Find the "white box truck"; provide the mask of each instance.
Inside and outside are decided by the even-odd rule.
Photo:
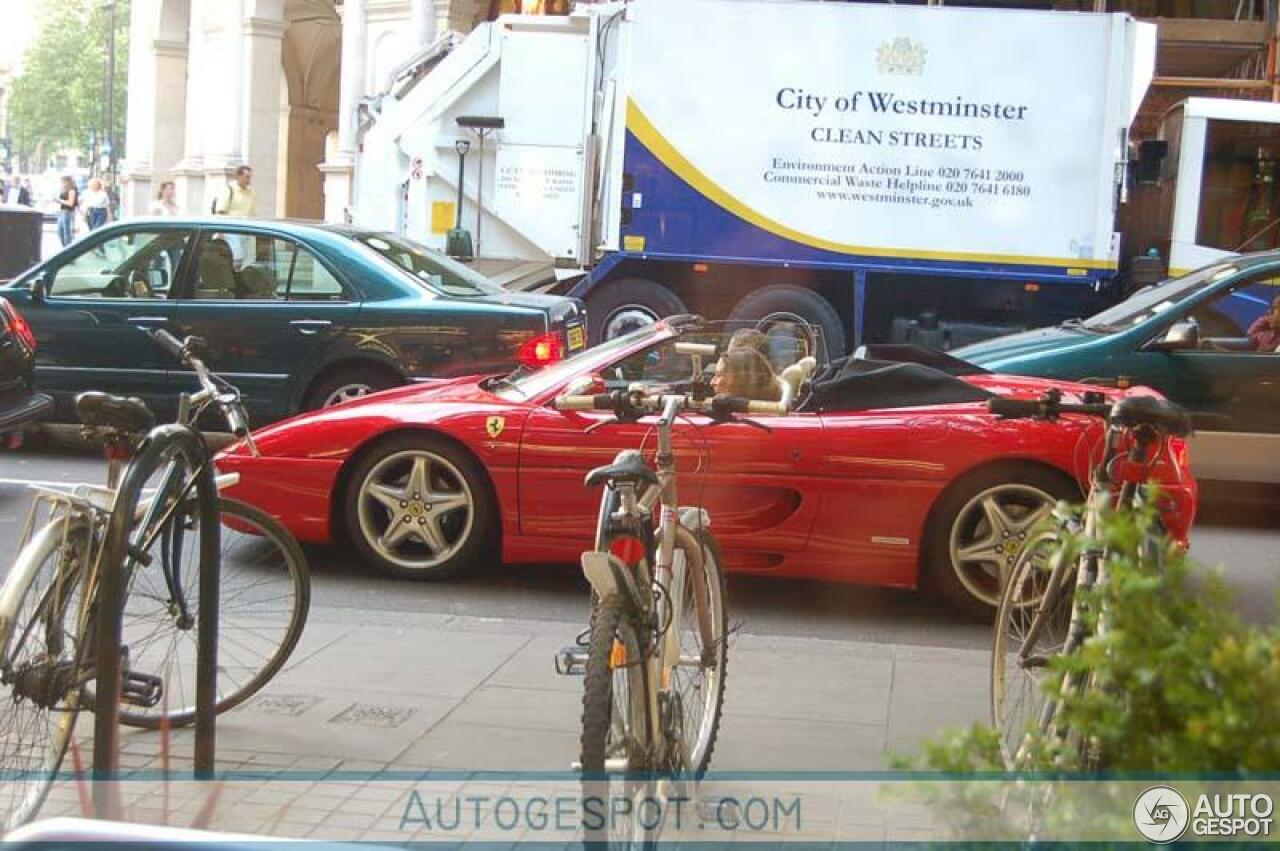
[[[383,94],[372,100],[357,166],[354,220],[358,226],[393,230],[443,249],[450,230],[466,227],[478,258],[562,278],[563,290],[586,300],[594,342],[667,313],[754,320],[801,318],[819,327],[832,356],[867,341],[913,341],[944,347],[1093,312],[1113,296],[1123,249],[1115,226],[1131,163],[1128,131],[1154,73],[1155,27],[1122,15],[750,0],[635,0],[631,3],[580,5],[569,17],[504,16],[464,37],[448,36],[393,73]],[[1164,233],[1123,251],[1142,255],[1155,245],[1167,264],[1179,242]],[[1178,203],[1193,232],[1200,202],[1179,197]]]

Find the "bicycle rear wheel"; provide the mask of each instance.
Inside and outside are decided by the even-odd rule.
[[[217,713],[224,712],[248,700],[280,671],[297,645],[305,625],[310,603],[310,576],[307,560],[296,540],[282,525],[260,509],[229,498],[218,498],[220,560]],[[134,570],[126,601],[123,638],[128,649],[131,669],[160,677],[164,682],[162,702],[152,707],[122,705],[120,717],[123,724],[156,730],[166,717],[173,727],[194,722],[199,598],[199,557],[195,518],[186,514],[179,529],[156,543],[157,557],[149,567]]]
[[[1032,627],[1052,576],[1054,554],[1060,553],[1061,541],[1058,532],[1046,531],[1033,538],[1024,549],[1010,574],[997,611],[991,660],[990,698],[993,724],[999,730],[1004,761],[1011,770],[1022,767],[1019,754],[1028,734],[1040,726],[1050,698],[1045,689],[1046,679],[1052,675],[1051,661],[1064,652],[1071,612],[1075,572],[1068,569],[1060,579],[1061,585],[1031,646],[1027,646]]]
[[[639,820],[614,812],[613,802],[620,797],[632,799],[652,782],[644,774],[653,768],[650,760],[652,745],[646,714],[647,688],[647,661],[642,652],[641,638],[620,597],[612,594],[598,602],[593,610],[592,627],[585,672],[581,743],[581,757],[585,842],[588,848],[604,848],[613,844],[627,845],[644,840],[646,831]],[[598,820],[589,813],[598,813]]]
[[[3,620],[7,627],[1,636],[0,681],[5,691],[0,697],[0,824],[6,833],[31,819],[41,807],[59,771],[69,745],[79,713],[83,662],[87,658],[82,635],[91,636],[92,625],[81,610],[83,568],[95,550],[95,536],[89,520],[63,516],[38,529],[21,551],[0,593],[12,616]]]

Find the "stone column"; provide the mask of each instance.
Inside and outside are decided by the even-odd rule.
[[[434,40],[436,33],[436,10],[434,0],[411,0],[411,31],[413,39],[411,50],[420,49]]]
[[[240,149],[243,153],[243,161],[254,169],[253,182],[258,200],[258,215],[265,217],[277,216],[277,200],[279,195],[280,91],[283,76],[281,52],[285,26],[283,18],[283,3],[277,2],[273,6],[259,2],[253,11],[259,13],[243,21],[244,62],[245,66],[243,100],[246,115]]]
[[[341,222],[347,219],[354,196],[354,164],[358,138],[358,101],[364,94],[364,80],[366,72],[367,30],[367,13],[365,0],[346,0],[343,4],[340,92],[337,139],[335,148],[320,168],[325,176],[325,217],[327,221]]]

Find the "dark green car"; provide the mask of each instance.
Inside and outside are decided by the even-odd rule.
[[[2,288],[0,293],[27,317],[39,342],[35,384],[58,401],[57,419],[71,420],[73,394],[90,389],[140,396],[161,416],[172,416],[179,392],[193,390],[192,377],[142,330],[162,327],[177,336],[196,335],[207,340],[207,365],[241,389],[256,425],[418,379],[511,370],[533,346],[540,356],[560,357],[585,345],[585,315],[580,302],[564,297],[506,292],[467,267],[400,236],[312,223],[210,219],[138,219],[98,229]]]
[[[1280,354],[1265,326],[1280,293],[1280,252],[1267,252],[1233,258],[1142,290],[1115,306],[1085,320],[989,340],[955,350],[954,355],[993,371],[1115,384],[1149,385],[1192,410],[1199,431],[1193,443],[1193,464],[1199,478],[1280,482]]]

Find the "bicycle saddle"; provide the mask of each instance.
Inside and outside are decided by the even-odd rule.
[[[133,397],[128,398],[100,392],[84,392],[75,397],[75,407],[80,420],[85,426],[109,428],[131,433],[148,431],[153,427],[155,420],[153,414],[140,399]]]
[[[1190,434],[1192,430],[1191,420],[1187,411],[1180,406],[1167,400],[1151,396],[1129,396],[1120,400],[1113,406],[1109,420],[1114,424],[1126,427],[1148,426],[1174,436],[1185,436]]]
[[[645,464],[639,452],[631,451],[622,456],[611,465],[595,468],[586,475],[585,483],[588,488],[604,483],[628,482],[657,485],[659,480],[656,473]]]

